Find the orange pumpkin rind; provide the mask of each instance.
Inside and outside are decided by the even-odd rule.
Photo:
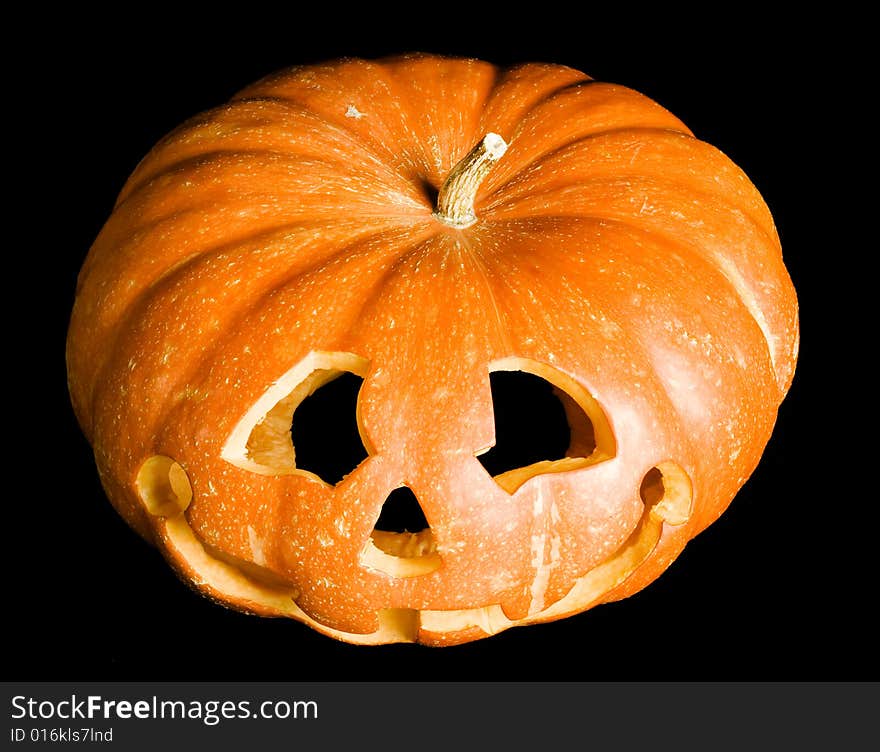
[[[562,618],[639,591],[659,576],[692,538],[721,515],[759,461],[794,373],[798,344],[797,302],[770,212],[743,171],[647,97],[561,66],[533,64],[502,70],[481,61],[417,55],[379,61],[345,60],[283,71],[249,87],[226,105],[193,118],[161,141],[135,170],[82,267],[67,342],[70,393],[110,501],[131,526],[156,545],[184,580],[218,603],[253,614],[290,617],[334,638],[365,645],[404,641],[447,646],[485,637],[512,627]],[[490,476],[479,459],[496,442],[489,374],[502,369],[529,372],[553,384],[573,427],[568,455]],[[335,485],[298,466],[288,427],[309,394],[345,371],[364,378],[357,404],[358,427],[368,458]],[[404,485],[415,493],[430,529],[396,534],[373,529],[386,497]]]

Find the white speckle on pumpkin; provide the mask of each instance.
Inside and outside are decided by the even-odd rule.
[[[365,113],[359,111],[355,105],[349,104],[347,108],[345,113],[345,117],[359,120],[365,116]]]
[[[549,513],[551,524],[550,531],[546,526],[543,533],[531,536],[531,550],[533,555],[532,564],[536,570],[536,575],[530,589],[531,599],[529,610],[529,614],[539,613],[544,608],[546,591],[548,586],[551,572],[558,564],[561,558],[561,543],[560,536],[555,533],[552,526],[559,521],[560,517],[555,500],[551,502]],[[537,519],[543,511],[543,485],[539,485],[533,506],[533,513]],[[548,536],[550,540],[549,561],[545,562],[545,556]]]
[[[253,527],[249,525],[247,526],[248,540],[254,562],[259,565],[265,566],[266,562],[263,546],[264,542]]]
[[[318,534],[316,539],[321,546],[326,548],[333,545],[333,540],[322,531]]]
[[[622,331],[619,325],[604,318],[600,324],[600,331],[603,337],[609,340],[615,340],[620,337]]]

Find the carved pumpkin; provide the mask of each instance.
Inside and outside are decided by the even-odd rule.
[[[656,103],[627,88],[598,82],[570,68],[533,63],[503,71],[481,61],[412,56],[376,62],[349,60],[283,71],[244,90],[227,105],[194,118],[161,141],[131,175],[81,271],[68,340],[69,390],[111,502],[132,527],[155,544],[186,581],[223,605],[259,614],[292,617],[334,637],[356,643],[461,643],[514,626],[556,619],[635,593],[659,576],[690,540],[722,513],[758,462],[792,378],[798,342],[797,306],[772,219],[757,190],[734,164]],[[521,371],[548,384],[571,432],[564,452],[492,474],[486,461],[496,440],[492,378]],[[365,457],[340,478],[322,478],[297,459],[297,410],[343,373],[362,379],[354,408]],[[424,530],[377,530],[383,507],[401,488],[413,493],[425,517]]]

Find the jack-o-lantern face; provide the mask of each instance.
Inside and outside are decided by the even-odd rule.
[[[141,469],[137,487],[150,513],[163,521],[171,555],[187,574],[220,597],[236,593],[237,604],[264,613],[296,615],[337,636],[364,642],[396,640],[455,641],[581,610],[630,575],[654,551],[664,523],[679,527],[690,517],[693,490],[683,467],[658,455],[654,463],[619,455],[611,423],[591,393],[558,368],[515,356],[458,370],[457,378],[438,370],[406,388],[353,352],[313,352],[276,379],[235,425],[218,455],[230,468],[207,462],[201,484],[198,457],[183,454],[191,479],[178,462],[162,455],[149,458]],[[490,447],[495,447],[493,401],[488,392],[491,374],[528,373],[554,391],[568,428],[568,444],[559,459],[541,459],[491,475]],[[298,414],[311,395],[345,375],[360,377],[356,405],[338,400],[354,412],[365,458],[340,477],[321,477],[297,459]],[[424,432],[435,429],[414,411],[437,407],[450,425],[436,427],[444,434],[426,442]],[[407,529],[381,519],[406,502],[414,506]],[[506,419],[524,419],[529,405],[519,405]],[[406,420],[419,420],[419,442],[406,427]],[[260,506],[234,502],[238,499],[261,498]],[[327,452],[336,452],[332,435],[325,436]],[[637,455],[645,449],[635,440],[629,451]],[[460,445],[462,433],[472,441],[466,450]],[[192,505],[194,483],[202,503]],[[206,399],[206,416],[215,410]]]
[[[719,515],[756,465],[792,376],[797,342],[796,306],[768,211],[741,172],[655,104],[628,90],[592,83],[571,69],[529,65],[506,73],[472,62],[418,56],[380,64],[353,61],[292,71],[260,83],[225,107],[179,129],[140,165],[84,268],[68,346],[71,391],[111,499],[134,527],[155,541],[186,580],[222,603],[261,614],[291,616],[337,638],[364,643],[403,641],[450,644],[568,615],[636,592],[658,576],[692,537]],[[503,384],[531,381],[543,388],[539,415],[554,409],[566,428],[561,445],[499,461],[506,421],[533,430],[530,395],[512,392],[513,408],[502,410]],[[345,451],[330,412],[357,427],[354,451]],[[300,429],[315,404],[323,431],[309,439]],[[415,521],[388,523],[395,506],[409,504]]]

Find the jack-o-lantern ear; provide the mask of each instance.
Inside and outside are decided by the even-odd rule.
[[[499,485],[509,493],[513,493],[525,482],[536,475],[576,470],[610,459],[616,452],[615,440],[605,413],[589,392],[568,375],[546,364],[523,358],[512,357],[494,363],[490,369],[490,380],[495,423],[495,444],[477,455],[481,463]]]
[[[338,483],[369,455],[370,451],[361,433],[357,417],[357,400],[360,387],[369,365],[367,360],[352,353],[336,352],[313,352],[281,377],[263,394],[235,427],[222,452],[223,458],[237,466],[264,475],[304,475],[331,485]]]

